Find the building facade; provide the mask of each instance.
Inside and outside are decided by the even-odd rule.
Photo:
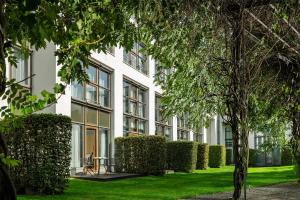
[[[71,167],[82,170],[85,160],[92,154],[96,157],[103,157],[108,158],[111,163],[114,159],[114,138],[126,136],[134,134],[163,135],[170,141],[183,140],[196,141],[211,144],[225,144],[227,149],[232,149],[232,135],[230,127],[226,126],[220,116],[216,116],[211,119],[209,127],[194,132],[189,128],[186,116],[178,117],[175,116],[168,119],[163,119],[162,114],[162,109],[160,102],[162,91],[161,87],[154,83],[154,77],[156,72],[155,67],[157,62],[149,56],[143,54],[140,50],[142,46],[136,43],[131,51],[127,52],[121,47],[115,47],[111,48],[109,53],[92,53],[90,60],[90,64],[86,72],[89,78],[89,83],[80,84],[75,81],[66,88],[65,94],[61,96],[56,104],[46,108],[43,112],[53,113],[66,115],[72,117],[72,156]],[[8,65],[7,78],[16,78],[17,81],[22,80],[27,77],[33,77],[21,83],[30,90],[34,94],[38,94],[45,89],[51,92],[55,83],[60,81],[57,75],[60,67],[57,64],[57,59],[54,55],[57,46],[48,43],[47,48],[37,51],[33,51],[28,59],[18,56],[18,69]],[[256,147],[254,136],[252,133],[249,140],[250,148]]]

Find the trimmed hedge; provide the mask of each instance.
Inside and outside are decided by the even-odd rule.
[[[281,153],[281,165],[290,165],[294,164],[293,160],[293,156],[291,148],[287,147],[283,147],[285,148],[282,148]]]
[[[209,145],[207,144],[199,144],[198,147],[197,159],[197,163],[196,168],[199,169],[206,169],[208,168],[209,154]]]
[[[209,167],[213,168],[217,168],[225,166],[226,158],[226,150],[224,145],[210,145],[209,148]]]
[[[252,166],[250,167],[256,166],[258,162],[259,150],[257,149],[249,149],[249,155],[248,166]]]
[[[172,142],[168,142],[167,145],[167,165],[168,169],[171,169],[175,171],[187,172],[191,172],[196,169],[197,157],[197,152],[198,144],[197,142],[181,141],[174,141]]]
[[[166,141],[165,137],[161,136],[130,136],[126,137],[115,138],[115,142],[116,150],[115,148],[116,172],[124,172],[128,173],[160,175],[164,173],[166,162]]]
[[[1,130],[5,135],[10,155],[15,159],[21,161],[20,165],[10,170],[11,177],[16,187],[18,193],[34,193],[53,194],[62,193],[66,187],[68,182],[71,150],[70,142],[71,138],[71,119],[66,116],[50,114],[35,114],[27,116],[19,117],[12,121],[0,122],[5,128]]]

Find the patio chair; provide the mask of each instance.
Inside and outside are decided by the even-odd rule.
[[[94,164],[93,151],[87,158],[84,166],[83,171],[85,174],[89,173],[91,175],[95,174],[94,173],[94,166],[95,168]]]

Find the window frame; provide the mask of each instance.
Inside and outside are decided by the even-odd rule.
[[[148,130],[148,117],[147,119],[148,113],[147,107],[148,105],[147,98],[148,93],[148,89],[147,89],[141,85],[137,84],[132,81],[131,81],[124,77],[123,80],[123,136],[127,136],[131,134],[147,134]],[[131,103],[133,103],[137,105],[136,109],[136,113],[132,113],[130,108],[131,104]],[[145,115],[141,116],[139,114],[139,105],[142,105],[144,110],[143,113]],[[140,101],[139,91],[143,91],[144,98],[144,102]],[[140,126],[140,123],[145,123],[144,129],[144,133],[143,133],[139,130]],[[131,123],[133,120],[135,124],[136,123],[136,131],[131,129]],[[135,98],[132,97],[131,92],[131,88],[135,88]],[[129,91],[128,92],[128,96],[124,91],[125,85],[128,86]],[[128,127],[126,127],[125,121],[126,117],[129,121]],[[127,109],[127,102],[129,107]],[[137,120],[137,124],[135,121]],[[128,110],[129,112],[126,111]]]
[[[162,116],[162,113],[163,109],[159,100],[159,106],[158,103],[158,98],[160,101],[161,97],[162,96],[156,93],[155,96],[155,135],[160,135],[164,136],[169,139],[172,139],[173,127],[173,117],[168,117],[170,118],[166,120],[162,118],[160,121],[157,117],[157,113],[160,116]],[[168,136],[167,137],[166,130],[169,130],[170,128],[170,135]],[[158,131],[159,127],[160,127],[162,131],[160,134]]]
[[[141,48],[142,50],[144,46],[141,42],[135,42],[133,48],[129,51],[127,51],[124,47],[123,52],[123,62],[131,67],[135,69],[141,73],[147,76],[149,76],[149,67],[147,61],[148,63],[148,57],[145,53],[141,52]],[[133,65],[132,60],[133,55],[136,58],[135,63],[135,65]],[[139,60],[141,59],[143,64],[143,69],[139,64]],[[127,59],[125,59],[125,54],[127,58],[128,56],[128,61],[127,63]]]
[[[31,92],[32,92],[32,55],[33,51],[31,50],[29,50],[29,54],[28,57],[25,57],[24,55],[24,59],[27,60],[27,77],[23,79],[27,79],[28,81],[28,83],[26,84],[23,83],[25,82],[21,80],[17,80],[15,81],[20,83],[18,84],[27,89]],[[13,68],[17,70],[17,68],[11,64],[9,63],[8,62],[9,68],[9,78],[10,80],[13,79]],[[20,51],[21,50],[20,47],[16,46],[13,47],[14,55],[14,56],[16,55],[16,51]],[[18,82],[21,81],[23,82]]]

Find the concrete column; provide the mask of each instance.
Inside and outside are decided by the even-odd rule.
[[[171,119],[173,120],[172,123],[173,126],[172,131],[172,141],[177,141],[177,117],[175,116]]]

